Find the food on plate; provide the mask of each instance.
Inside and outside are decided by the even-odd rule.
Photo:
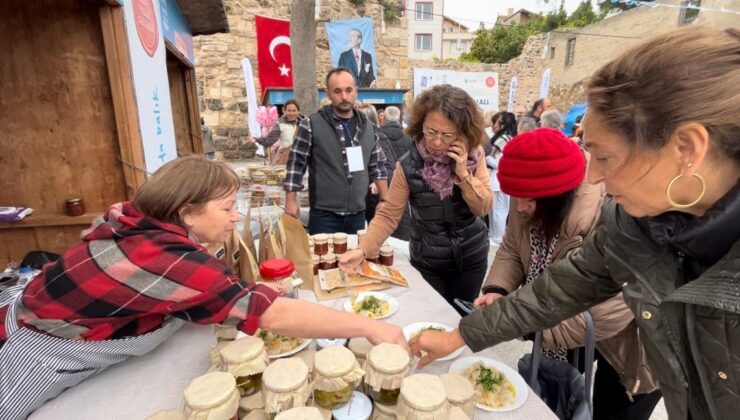
[[[399,271],[394,268],[371,262],[366,261],[356,268],[356,271],[363,276],[370,278],[375,279],[405,287],[408,287],[408,281]]]
[[[353,302],[352,308],[355,313],[376,319],[376,318],[380,318],[390,313],[391,309],[390,303],[386,300],[380,299],[373,295],[369,295],[361,299],[354,299]]]
[[[302,344],[305,339],[301,338],[295,338],[277,334],[266,330],[258,330],[258,335],[264,342],[268,355],[272,356],[290,352]]]
[[[477,362],[463,372],[463,376],[467,377],[475,387],[476,401],[483,405],[494,408],[504,407],[513,404],[516,398],[516,389],[512,382],[507,378],[505,374],[492,367],[486,367],[482,362]]]

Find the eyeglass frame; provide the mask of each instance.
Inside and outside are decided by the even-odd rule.
[[[450,144],[454,142],[454,141],[458,139],[459,133],[448,133],[438,132],[431,128],[422,128],[422,134],[425,140],[434,140],[438,138],[445,144]],[[445,136],[453,136],[450,138],[445,139]],[[428,132],[431,130],[433,133]]]

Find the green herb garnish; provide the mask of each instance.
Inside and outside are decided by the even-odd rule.
[[[478,385],[482,386],[485,391],[491,392],[500,388],[505,378],[503,374],[499,372],[495,372],[491,369],[486,368],[481,365],[476,382]]]
[[[364,311],[374,312],[381,309],[381,300],[380,300],[374,296],[369,296],[364,298],[361,306],[361,310]]]

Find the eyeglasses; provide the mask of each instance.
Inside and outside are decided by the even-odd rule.
[[[433,129],[424,129],[423,132],[424,138],[431,141],[437,138],[441,139],[443,142],[448,144],[454,142],[457,138],[457,133],[440,133]]]

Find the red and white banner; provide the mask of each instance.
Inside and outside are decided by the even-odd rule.
[[[255,22],[257,38],[258,72],[260,84],[263,92],[266,88],[281,87],[293,87],[293,73],[291,57],[290,26],[290,20],[276,19],[255,14]]]

